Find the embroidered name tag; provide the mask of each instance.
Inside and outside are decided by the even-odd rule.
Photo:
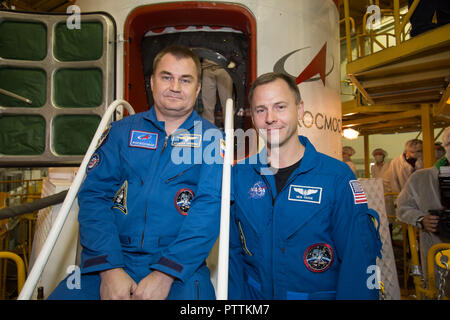
[[[301,186],[295,185],[291,185],[289,191],[288,199],[292,201],[298,201],[314,203],[320,204],[321,200],[322,188],[320,187]]]
[[[173,136],[172,137],[172,146],[177,147],[193,147],[197,148],[201,146],[202,135],[198,134],[192,134],[182,133],[184,134],[180,134]]]
[[[158,140],[158,134],[156,133],[148,132],[144,131],[132,130],[131,133],[129,144],[130,147],[136,147],[149,149],[153,149],[153,150],[157,148]]]

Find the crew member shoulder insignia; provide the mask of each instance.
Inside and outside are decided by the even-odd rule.
[[[97,144],[96,149],[100,148],[106,141],[109,134],[111,128],[110,127],[109,125],[104,131],[100,137]]]
[[[86,168],[86,172],[88,173],[94,169],[100,162],[100,155],[98,153],[94,153],[91,157],[88,163]]]
[[[126,179],[125,181],[115,195],[113,199],[113,204],[112,209],[117,209],[124,213],[126,216],[127,212],[127,191],[128,183]]]
[[[354,198],[354,204],[361,204],[368,203],[368,201],[363,189],[359,181],[357,180],[351,180],[349,182]]]

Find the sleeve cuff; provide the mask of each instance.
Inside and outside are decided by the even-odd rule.
[[[161,271],[182,281],[184,280],[183,277],[184,273],[183,272],[184,266],[172,260],[165,257],[161,257],[157,263],[150,266],[151,269]]]
[[[82,260],[81,267],[81,273],[83,274],[102,271],[105,270],[124,267],[122,257],[118,255],[114,256],[106,255],[100,255],[102,256],[88,257]]]

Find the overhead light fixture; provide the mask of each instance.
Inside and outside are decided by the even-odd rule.
[[[344,138],[351,140],[357,139],[358,135],[359,137],[359,132],[351,128],[348,128],[343,130],[343,134]]]

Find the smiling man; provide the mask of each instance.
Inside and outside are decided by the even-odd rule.
[[[378,282],[374,280],[373,270],[376,270],[376,258],[381,249],[381,242],[376,228],[378,217],[377,213],[367,208],[367,199],[361,186],[348,166],[344,163],[318,152],[305,136],[298,136],[297,125],[303,114],[303,105],[298,88],[294,80],[284,74],[268,73],[257,78],[250,89],[249,95],[253,124],[266,143],[266,147],[258,154],[238,163],[233,167],[232,184],[233,196],[230,225],[230,247],[229,298],[237,299],[378,299]]]
[[[204,149],[211,144],[218,146],[213,150],[220,150],[220,131],[209,122],[199,117],[193,107],[200,89],[200,61],[188,48],[173,46],[165,49],[155,57],[151,85],[155,104],[149,111],[130,116],[113,123],[105,133],[87,168],[87,175],[79,194],[79,205],[80,241],[82,246],[81,269],[81,289],[69,290],[64,279],[53,292],[49,299],[214,299],[215,295],[205,261],[218,235],[222,165],[215,162],[194,163],[192,149]],[[174,163],[172,154],[187,153],[187,161]],[[207,129],[212,141],[208,142],[202,138]]]

